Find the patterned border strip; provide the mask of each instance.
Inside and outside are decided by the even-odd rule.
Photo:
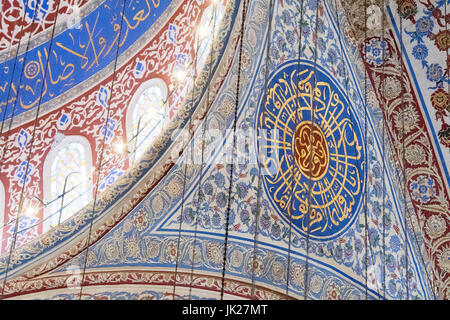
[[[387,130],[395,153],[394,158],[395,166],[401,171],[405,172],[409,196],[424,237],[427,259],[432,262],[431,267],[434,279],[433,284],[439,297],[445,299],[450,298],[450,219],[448,215],[450,204],[449,194],[441,170],[433,141],[430,137],[423,111],[420,106],[405,63],[402,58],[391,24],[386,29],[383,38],[388,47],[387,54],[384,61],[380,64],[375,64],[368,59],[366,50],[371,40],[381,41],[381,30],[366,30],[364,21],[360,18],[364,16],[364,0],[340,1],[345,9],[359,47],[371,84],[375,91],[378,102],[383,109],[383,115]],[[429,198],[420,197],[418,188],[428,183]],[[405,128],[403,129],[402,117],[406,115]],[[420,158],[413,158],[413,154],[422,154]],[[382,2],[377,0],[376,4],[382,7]]]
[[[77,284],[82,287],[126,285],[146,285],[173,286],[176,282],[176,287],[201,289],[216,292],[221,292],[222,286],[222,278],[218,276],[199,274],[192,274],[188,272],[178,271],[175,276],[175,272],[126,270],[118,271],[86,272],[84,282]],[[20,296],[23,296],[36,293],[40,293],[40,297],[47,295],[50,296],[53,290],[66,289],[73,275],[69,274],[64,274],[24,281],[20,280],[9,282],[5,289],[5,293],[4,298],[9,299]],[[252,294],[252,284],[241,280],[226,278],[225,282],[224,293],[235,297],[259,300],[278,300],[295,299],[284,294],[260,285],[254,285],[254,294]]]

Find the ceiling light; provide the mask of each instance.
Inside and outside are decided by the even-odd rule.
[[[23,216],[29,217],[33,217],[35,215],[36,211],[35,207],[29,206],[24,210]]]
[[[199,27],[199,35],[200,39],[205,39],[209,34],[209,30],[208,25],[203,25]]]
[[[124,152],[126,147],[126,146],[123,142],[119,141],[121,142],[117,142],[114,146],[114,150],[118,153],[120,154]]]
[[[180,70],[176,72],[175,76],[177,80],[181,82],[182,81],[184,80],[186,76],[186,72],[182,70]]]

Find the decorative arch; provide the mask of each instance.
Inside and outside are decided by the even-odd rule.
[[[55,141],[44,163],[43,174],[43,191],[45,206],[44,211],[43,232],[47,231],[52,227],[65,220],[77,212],[87,204],[92,198],[92,174],[93,170],[91,145],[85,137],[77,135],[65,136],[58,132]]]
[[[132,99],[126,113],[126,126],[128,146],[129,151],[134,153],[131,159],[139,159],[145,150],[153,141],[161,131],[164,123],[164,120],[168,113],[167,101],[168,91],[166,84],[161,78],[154,78],[142,84],[138,89]]]

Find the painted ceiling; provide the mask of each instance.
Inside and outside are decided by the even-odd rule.
[[[450,295],[449,179],[450,31],[449,0],[350,1],[328,0],[263,0],[93,1],[41,2],[39,9],[3,0],[0,42],[0,82],[2,157],[0,176],[5,191],[0,268],[3,298],[28,299],[447,299]],[[83,135],[91,146],[95,188],[91,202],[61,224],[43,232],[44,209],[31,216],[19,215],[26,201],[34,204],[45,196],[45,160],[62,138]],[[161,132],[138,160],[132,162],[129,154],[115,151],[114,142],[127,140],[127,112],[147,80],[159,78],[169,87],[169,113]],[[211,48],[201,65],[197,66],[196,33],[208,6],[222,7],[221,21],[211,32]],[[185,66],[192,76],[180,81],[176,73]]]

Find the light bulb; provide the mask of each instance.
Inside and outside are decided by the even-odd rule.
[[[124,152],[126,146],[123,142],[119,142],[114,145],[114,147],[115,151],[120,154]]]
[[[176,72],[175,76],[178,81],[180,81],[184,80],[186,76],[186,72],[182,70],[180,70]]]
[[[199,27],[199,35],[200,39],[202,39],[206,38],[209,34],[208,26],[204,25]]]
[[[24,216],[29,217],[33,217],[36,211],[35,207],[29,206],[25,209],[24,214]]]

